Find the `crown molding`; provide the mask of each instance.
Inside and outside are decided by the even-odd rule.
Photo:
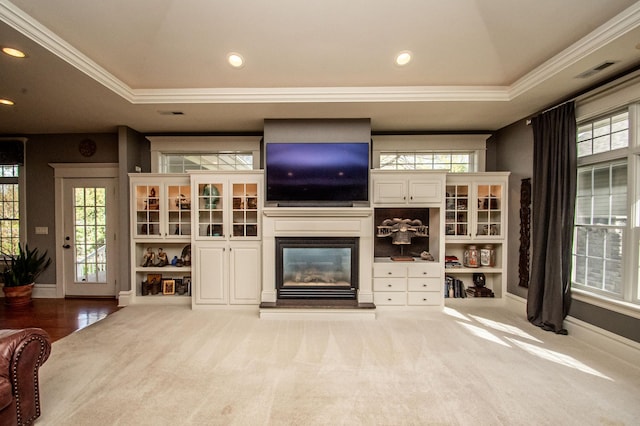
[[[510,86],[509,93],[510,99],[514,99],[574,64],[608,43],[622,36],[640,25],[640,2],[637,2],[592,32],[525,75]]]
[[[0,18],[10,26],[129,102],[135,104],[208,103],[220,103],[357,102],[476,102],[484,101],[497,102],[508,102],[528,91],[585,57],[603,45],[623,35],[640,25],[640,2],[633,5],[585,37],[530,72],[509,86],[411,86],[377,87],[305,87],[253,88],[133,89],[47,28],[7,0],[0,0]]]
[[[468,102],[479,101],[509,101],[507,87],[437,86],[411,86],[397,87],[294,87],[272,88],[228,88],[206,89],[155,89],[133,90],[133,103],[140,104],[187,103],[278,103],[293,102],[300,103],[323,102],[415,102],[458,101]]]

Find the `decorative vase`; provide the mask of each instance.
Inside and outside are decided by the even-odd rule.
[[[29,284],[21,286],[13,287],[3,287],[3,291],[5,295],[5,304],[9,306],[16,307],[20,307],[28,305],[31,303],[32,295],[32,291],[34,283]]]

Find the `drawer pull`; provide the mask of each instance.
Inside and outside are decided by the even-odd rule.
[[[390,288],[394,286],[392,284],[388,284],[389,289]]]
[[[423,275],[427,275],[427,272],[425,271],[423,271]]]
[[[423,298],[423,301],[427,302],[425,301],[429,300],[427,298]]]
[[[389,298],[386,300],[391,301],[392,301],[392,298]]]
[[[427,287],[428,285],[427,284],[423,284],[423,287]]]
[[[388,275],[392,275],[392,272],[388,272]]]

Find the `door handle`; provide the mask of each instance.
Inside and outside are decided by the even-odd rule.
[[[68,244],[64,244],[62,247],[65,249],[69,249],[71,246]]]

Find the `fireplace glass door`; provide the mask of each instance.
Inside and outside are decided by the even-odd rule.
[[[338,298],[355,299],[357,286],[357,238],[305,238],[276,238],[277,258],[277,266],[276,270],[278,293],[278,298]]]

